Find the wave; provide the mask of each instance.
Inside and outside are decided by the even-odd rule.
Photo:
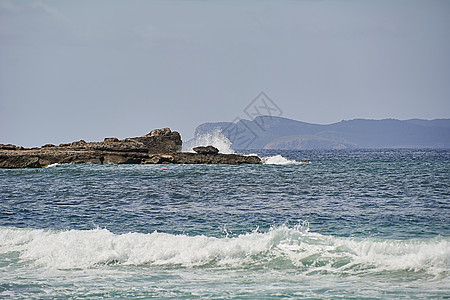
[[[8,228],[0,228],[0,255],[15,252],[19,253],[20,260],[30,262],[38,267],[57,269],[82,269],[113,265],[137,265],[199,267],[237,267],[292,268],[307,274],[323,273],[332,274],[353,274],[403,271],[424,273],[435,276],[448,276],[450,264],[450,239],[441,237],[428,239],[390,240],[367,238],[347,238],[330,236],[309,232],[308,228],[301,224],[294,227],[282,226],[263,232],[255,231],[233,237],[218,237],[178,235],[156,232],[147,234],[137,233],[115,234],[105,229],[96,229],[84,231],[74,230],[60,232],[43,230]]]
[[[263,164],[285,165],[289,165],[292,164],[297,165],[301,164],[310,163],[309,161],[303,161],[299,162],[295,160],[291,160],[284,157],[280,155],[274,155],[276,156],[263,157],[262,160]]]
[[[183,151],[193,152],[194,147],[211,145],[219,149],[219,153],[229,154],[233,154],[236,152],[231,148],[232,143],[223,133],[220,128],[218,128],[212,132],[196,136],[193,140],[187,142],[183,148]]]
[[[60,165],[62,165],[58,163],[54,163],[49,165],[45,168],[50,168],[55,167]]]

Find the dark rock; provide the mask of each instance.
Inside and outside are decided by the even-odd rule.
[[[12,144],[0,144],[0,150],[20,150],[24,149],[23,147],[14,145]]]
[[[84,140],[78,140],[80,141],[73,142],[69,145],[73,146],[83,146],[87,144]]]
[[[5,150],[15,150],[16,148],[16,146],[11,144],[0,144],[0,149]]]
[[[101,151],[128,152],[159,153],[165,153],[180,152],[182,147],[181,137],[178,132],[172,132],[169,128],[163,129],[155,130],[144,136],[132,138],[127,138],[123,140],[120,140],[116,138],[105,138],[103,142],[94,142],[86,143],[83,141],[76,142],[69,144],[61,144],[60,147],[69,147],[73,149],[89,149]]]
[[[107,138],[102,142],[86,142],[82,140],[75,142],[62,144],[58,146],[47,144],[40,148],[25,149],[11,144],[6,145],[0,144],[0,168],[42,168],[55,163],[63,163],[124,164],[243,164],[258,164],[262,162],[258,156],[246,156],[234,154],[219,154],[217,148],[209,146],[197,153],[181,153],[182,140],[178,132],[173,132],[168,128],[163,129],[155,130],[144,136],[119,140],[115,138]]]
[[[155,129],[148,134],[144,136],[167,136],[171,134],[172,133],[170,129],[171,128],[163,128],[161,129]]]
[[[193,148],[193,152],[194,151],[199,154],[218,154],[219,152],[220,151],[216,148],[210,145],[208,146],[201,146]]]
[[[177,164],[226,164],[230,165],[251,164],[261,164],[261,159],[257,156],[247,156],[236,154],[221,154],[219,153],[215,155],[204,154],[192,153],[177,153],[172,155],[173,159],[172,163]]]
[[[119,139],[117,138],[106,138],[105,137],[104,142],[119,142]]]
[[[50,144],[46,144],[41,147],[43,148],[51,148],[56,147],[56,145]]]

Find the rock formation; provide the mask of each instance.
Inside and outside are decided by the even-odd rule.
[[[182,141],[178,132],[174,132],[167,128],[153,130],[144,136],[120,140],[116,138],[105,138],[103,142],[86,142],[82,140],[57,146],[48,143],[40,148],[25,148],[9,144],[5,145],[0,144],[0,168],[40,168],[57,163],[83,163],[106,164],[258,164],[262,161],[256,156],[247,156],[232,154],[220,154],[217,149],[211,146],[201,147],[198,153],[181,153]]]
[[[194,151],[199,154],[218,154],[219,152],[220,151],[216,148],[212,146],[201,146],[193,148],[193,152]]]
[[[258,116],[251,120],[239,119],[237,123],[227,122],[203,123],[196,128],[194,138],[184,143],[187,145],[206,136],[214,135],[218,131],[231,141],[231,148],[241,150],[268,149],[298,150],[303,149],[342,149],[347,148],[351,149],[358,148],[369,149],[392,148],[450,148],[450,118],[445,119],[425,120],[418,119],[404,120],[387,119],[381,120],[355,119],[326,125],[307,123],[285,118],[270,115],[266,116]]]

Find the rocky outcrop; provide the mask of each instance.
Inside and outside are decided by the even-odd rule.
[[[182,142],[180,134],[177,132],[172,132],[168,127],[163,129],[156,129],[145,135],[140,137],[131,138],[127,138],[123,140],[120,140],[116,138],[105,138],[103,142],[93,142],[87,143],[83,140],[66,144],[60,144],[59,147],[71,150],[98,150],[102,151],[125,152],[161,153],[165,153],[180,152],[182,147]]]
[[[211,146],[201,146],[193,148],[193,152],[194,151],[199,154],[218,154],[219,152],[220,151],[216,148],[210,145]]]
[[[57,146],[48,143],[40,148],[25,148],[12,145],[0,145],[0,168],[40,168],[57,163],[71,163],[116,164],[233,164],[258,164],[262,161],[256,156],[247,156],[232,154],[220,154],[216,148],[209,146],[197,153],[181,153],[182,141],[178,132],[174,132],[167,128],[152,131],[144,136],[120,140],[116,138],[105,138],[103,142],[86,142],[82,140]]]

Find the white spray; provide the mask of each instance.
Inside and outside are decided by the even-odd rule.
[[[230,154],[236,153],[231,146],[232,144],[228,138],[223,134],[221,129],[219,128],[210,133],[207,133],[196,136],[192,142],[188,144],[186,149],[183,150],[188,151],[192,152],[192,148],[200,146],[206,146],[211,145],[219,149],[219,153]]]

